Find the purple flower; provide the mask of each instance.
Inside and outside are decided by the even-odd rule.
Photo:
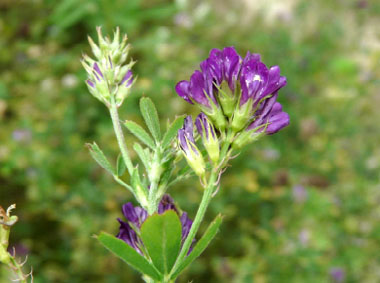
[[[211,139],[215,139],[216,137],[215,131],[212,124],[208,121],[207,117],[202,111],[197,117],[195,122],[198,132],[202,138],[203,139],[209,140]]]
[[[334,282],[339,283],[343,282],[345,277],[345,273],[343,269],[338,267],[333,267],[335,268],[331,268],[330,272],[330,276],[331,276]]]
[[[282,107],[280,103],[274,101],[278,96],[276,95],[268,99],[263,103],[261,108],[255,113],[253,117],[254,121],[247,127],[247,130],[254,130],[255,133],[260,133],[264,131],[268,134],[273,134],[277,132],[288,125],[290,120],[289,115],[285,112],[282,111]]]
[[[298,203],[302,203],[305,202],[308,196],[308,194],[304,186],[300,185],[297,185],[292,188],[292,194],[294,201]]]
[[[246,127],[251,121],[250,130],[259,127],[258,132],[264,131],[268,134],[273,134],[289,124],[289,117],[287,113],[283,112],[280,104],[276,102],[278,91],[286,85],[286,78],[280,75],[280,70],[278,66],[274,66],[269,68],[262,62],[259,54],[247,53],[244,59],[235,51],[234,47],[226,47],[222,50],[216,49],[211,50],[208,58],[200,63],[200,70],[196,70],[191,76],[189,81],[184,80],[177,83],[175,88],[177,93],[188,102],[192,104],[197,103],[203,111],[215,121],[218,120],[207,111],[213,107],[218,108],[221,103],[224,112],[224,116],[231,118],[234,111],[236,117],[232,124],[233,129],[237,132]],[[240,89],[240,93],[236,92]]]
[[[148,214],[146,210],[138,206],[134,207],[130,202],[123,205],[122,210],[124,216],[126,220],[125,222],[119,218],[117,219],[120,224],[119,232],[116,237],[124,241],[138,252],[142,254],[143,243],[139,236],[138,236],[141,226],[147,218]],[[161,200],[158,207],[158,214],[161,214],[168,210],[174,210],[178,214],[180,214],[174,203],[173,199],[166,193]],[[182,243],[184,242],[187,236],[192,225],[192,220],[189,219],[186,212],[183,212],[180,217],[180,219],[182,226]]]

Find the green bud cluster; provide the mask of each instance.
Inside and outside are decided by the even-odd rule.
[[[88,75],[87,85],[89,90],[92,95],[109,107],[112,100],[115,100],[117,106],[120,106],[129,93],[131,87],[135,80],[132,78],[131,69],[135,62],[131,60],[129,63],[126,63],[130,47],[127,43],[127,35],[124,35],[120,41],[120,31],[117,27],[112,42],[107,36],[103,37],[100,27],[97,27],[98,43],[97,45],[89,36],[88,38],[95,60],[85,54],[84,53],[82,63]]]

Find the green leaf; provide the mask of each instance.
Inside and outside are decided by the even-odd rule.
[[[155,267],[150,264],[147,260],[125,242],[119,239],[114,236],[107,233],[101,232],[102,233],[98,236],[98,240],[102,243],[101,244],[115,255],[124,261],[132,267],[143,274],[145,274],[152,278],[156,280],[161,280],[162,276],[156,269]]]
[[[97,163],[103,168],[109,172],[110,174],[115,175],[115,171],[107,159],[104,154],[95,142],[92,144],[86,144],[90,151],[91,156],[92,156]]]
[[[168,274],[173,266],[180,250],[182,229],[180,220],[177,214],[174,210],[169,210],[162,214],[155,214],[149,217],[143,224],[141,228],[141,236],[143,243],[147,250],[154,264],[161,273]]]
[[[148,146],[153,149],[155,148],[155,144],[153,140],[150,136],[141,126],[136,123],[132,121],[126,121],[124,124],[132,134],[136,136],[141,141]]]
[[[221,215],[218,215],[210,225],[202,237],[197,243],[190,254],[186,257],[183,260],[179,265],[177,269],[172,273],[171,279],[173,280],[189,265],[203,252],[217,233],[220,225],[221,225],[222,219]]]
[[[117,160],[117,164],[116,168],[117,172],[116,172],[119,177],[123,175],[124,174],[126,170],[126,166],[124,161],[122,155],[119,155]]]
[[[149,149],[144,150],[140,144],[139,143],[135,143],[133,147],[135,151],[138,155],[143,164],[146,169],[147,170],[148,170],[150,162],[149,153]]]
[[[183,125],[184,120],[184,116],[183,116],[176,118],[174,121],[169,127],[163,138],[162,143],[163,148],[166,148],[177,135],[178,131]]]
[[[157,142],[159,142],[161,138],[160,126],[157,111],[151,99],[146,97],[144,97],[140,99],[140,110],[147,125],[154,138]]]

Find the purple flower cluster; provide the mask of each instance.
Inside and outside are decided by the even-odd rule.
[[[148,214],[146,210],[138,206],[134,207],[132,203],[128,202],[129,203],[124,204],[122,208],[123,215],[124,215],[127,221],[124,221],[118,218],[120,225],[119,232],[116,237],[124,241],[142,255],[142,241],[138,235],[140,230],[141,226],[147,218]],[[173,199],[166,193],[161,200],[158,207],[158,214],[161,214],[168,210],[174,210],[178,214],[180,214],[174,203]],[[182,244],[187,237],[189,232],[192,225],[192,220],[189,219],[187,213],[183,212],[180,219],[182,226]]]
[[[175,88],[177,93],[188,102],[192,104],[196,103],[201,107],[202,111],[212,118],[214,109],[221,109],[227,117],[237,116],[232,118],[237,121],[232,121],[232,125],[237,124],[235,127],[237,132],[248,126],[248,130],[255,129],[256,133],[264,131],[268,134],[273,134],[280,130],[289,124],[289,118],[288,114],[282,111],[282,106],[276,101],[279,90],[286,85],[286,78],[280,75],[280,70],[278,66],[274,66],[269,68],[262,62],[259,54],[251,54],[249,51],[244,59],[237,53],[233,47],[227,47],[222,50],[216,49],[212,49],[207,59],[200,63],[200,70],[196,70],[191,76],[189,81],[184,80],[179,82]]]

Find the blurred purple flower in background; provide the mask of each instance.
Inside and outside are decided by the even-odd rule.
[[[300,185],[295,185],[297,186],[293,186],[292,190],[292,194],[294,201],[298,203],[302,203],[305,202],[308,196],[308,194],[304,186]]]
[[[140,229],[142,225],[147,218],[148,214],[146,210],[138,206],[134,207],[132,203],[128,202],[122,206],[122,210],[123,214],[127,221],[124,221],[119,218],[117,219],[120,224],[119,232],[116,237],[124,241],[142,255],[141,249],[143,244],[141,240],[138,235]],[[168,210],[174,210],[179,216],[179,212],[174,203],[173,199],[166,193],[161,200],[158,207],[158,214],[161,214]],[[182,226],[182,244],[187,237],[193,222],[188,217],[186,212],[183,212],[180,217],[180,219]],[[191,248],[189,252],[191,252]]]
[[[339,283],[344,282],[345,277],[345,273],[343,269],[339,267],[334,267],[330,269],[330,275],[333,280],[333,282]]]

